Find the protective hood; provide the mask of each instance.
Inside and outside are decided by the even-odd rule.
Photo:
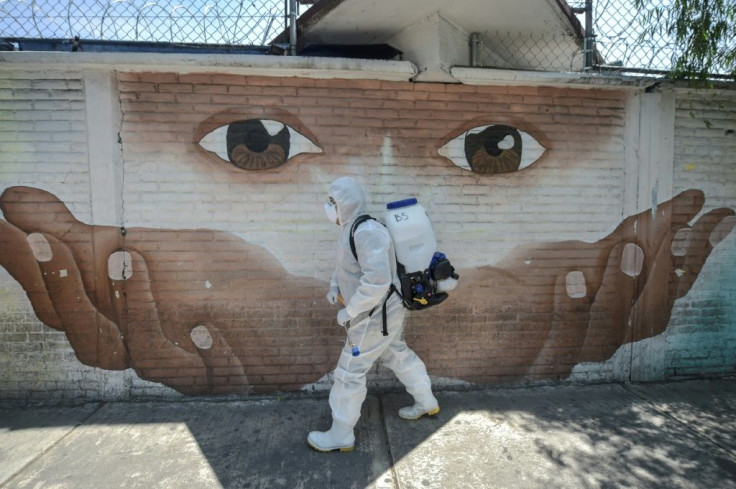
[[[342,226],[348,225],[364,212],[366,201],[366,196],[363,187],[351,177],[341,177],[333,182],[330,186],[329,191],[329,197],[331,197],[336,201],[339,220]]]

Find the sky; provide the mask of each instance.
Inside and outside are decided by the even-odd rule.
[[[128,40],[167,42],[184,42],[247,45],[264,45],[283,31],[285,2],[281,0],[74,0],[0,0],[0,36],[5,37],[57,38],[71,38],[78,35],[83,39]]]

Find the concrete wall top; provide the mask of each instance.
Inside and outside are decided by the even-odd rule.
[[[167,72],[190,73],[217,72],[217,73],[284,77],[365,79],[373,79],[393,81],[407,81],[417,74],[417,70],[413,63],[406,61],[392,61],[337,58],[272,56],[253,55],[209,54],[109,53],[84,53],[26,52],[8,52],[0,54],[0,65],[2,69],[55,68],[88,68],[111,69],[133,72]]]
[[[45,69],[61,68],[96,69],[138,72],[216,73],[283,77],[363,79],[395,81],[411,81],[418,75],[419,71],[413,63],[408,61],[374,60],[338,58],[247,55],[117,53],[0,52],[0,68],[4,70]],[[564,86],[585,88],[640,89],[657,82],[651,78],[630,77],[568,72],[548,72],[466,67],[455,66],[450,69],[450,74],[458,83],[476,85],[507,85]]]

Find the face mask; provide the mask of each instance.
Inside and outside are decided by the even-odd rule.
[[[336,205],[330,203],[326,203],[324,206],[325,212],[329,221],[335,224],[337,224],[338,219],[338,215]]]

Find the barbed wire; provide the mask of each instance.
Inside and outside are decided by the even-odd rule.
[[[243,1],[192,0],[185,2],[174,0],[71,0],[63,2],[56,0],[0,0],[0,38],[70,39],[78,36],[83,39],[102,40],[245,45],[266,45],[286,27],[286,6],[284,0],[253,0]]]
[[[0,38],[71,39],[77,36],[87,40],[103,40],[265,46],[288,28],[288,0],[132,0],[0,0]],[[645,18],[632,0],[592,0],[594,54],[593,66],[584,66],[583,45],[579,34],[545,33],[485,32],[483,38],[482,66],[553,71],[578,71],[613,68],[632,71],[662,73],[671,70],[678,55],[677,46],[666,32],[659,32],[643,36]],[[586,0],[567,0],[584,29],[586,17],[580,13],[587,5]],[[673,0],[653,0],[649,6],[668,6]]]

